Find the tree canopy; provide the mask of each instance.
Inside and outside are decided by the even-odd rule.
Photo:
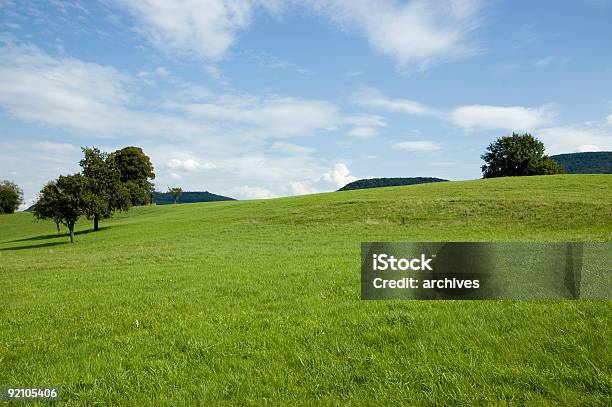
[[[48,219],[54,221],[56,225],[57,231],[59,234],[59,226],[63,221],[63,217],[59,210],[60,202],[59,204],[60,195],[55,181],[48,182],[40,192],[37,201],[32,208],[32,211],[35,217],[39,219]]]
[[[490,144],[485,152],[481,157],[485,161],[485,165],[482,166],[483,178],[488,178],[510,176],[521,176],[558,174],[563,172],[563,168],[545,154],[545,148],[543,143],[529,133],[521,134],[513,133],[514,135],[498,138],[495,142]]]
[[[129,191],[131,203],[133,205],[143,205],[151,202],[151,195],[153,191],[153,185],[151,181],[155,178],[154,169],[149,157],[143,151],[140,147],[129,146],[112,153],[109,158],[113,166],[119,171],[120,179],[126,186]]]
[[[88,183],[92,182],[80,174],[73,174],[75,175],[61,176],[55,181],[49,183],[40,191],[38,200],[33,209],[33,213],[36,218],[43,219],[49,219],[63,223],[69,230],[71,243],[74,243],[74,228],[77,221],[81,216],[86,215],[90,208],[92,197]]]
[[[6,180],[0,182],[0,214],[9,214],[14,213],[23,202],[23,192],[19,186],[13,182]]]
[[[121,182],[121,175],[115,164],[115,162],[109,158],[109,154],[101,152],[99,149],[95,148],[82,148],[85,157],[79,162],[82,169],[82,173],[88,180],[88,187],[91,195],[90,203],[87,209],[86,214],[89,218],[94,220],[94,231],[97,231],[99,227],[99,220],[110,218],[115,210],[127,210],[131,205],[130,193],[126,185]]]

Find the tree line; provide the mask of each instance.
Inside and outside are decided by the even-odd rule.
[[[74,240],[74,228],[79,218],[84,216],[93,221],[94,232],[99,230],[99,220],[110,218],[115,211],[127,211],[131,206],[147,204],[151,202],[153,187],[152,181],[155,177],[154,170],[149,157],[138,147],[129,146],[111,153],[105,153],[94,147],[82,147],[84,157],[80,162],[81,172],[70,175],[60,175],[57,179],[46,184],[39,193],[37,202],[33,205],[33,214],[38,219],[46,219],[54,221],[59,232],[60,223],[68,227],[71,244]]]

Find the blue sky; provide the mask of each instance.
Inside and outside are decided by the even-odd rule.
[[[480,155],[494,138],[526,130],[543,140],[550,154],[581,151],[612,150],[612,2],[601,0],[522,1],[482,0],[399,1],[325,0],[206,0],[176,1],[154,0],[48,1],[0,0],[0,179],[11,179],[22,186],[29,204],[46,181],[79,170],[80,146],[96,146],[109,151],[128,145],[140,145],[153,160],[158,191],[179,185],[185,190],[206,190],[239,198],[266,198],[334,190],[357,178],[427,176],[455,179],[480,178]]]

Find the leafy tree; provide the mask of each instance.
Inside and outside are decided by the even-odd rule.
[[[545,154],[545,148],[543,143],[529,133],[521,134],[513,133],[513,135],[499,138],[493,143],[488,146],[487,151],[480,157],[485,161],[485,165],[482,166],[483,178],[488,178],[510,176],[521,176],[558,174],[563,172],[563,168]]]
[[[60,234],[60,225],[63,219],[62,215],[59,211],[59,191],[54,180],[45,185],[39,194],[37,202],[33,205],[32,211],[35,217],[39,219],[49,219],[54,221],[56,225],[57,233]]]
[[[174,204],[176,204],[179,198],[182,193],[183,192],[181,187],[174,187],[172,188],[168,188],[168,191],[171,195],[174,201]]]
[[[60,222],[67,226],[70,234],[70,242],[74,244],[74,228],[76,223],[80,216],[86,215],[91,203],[92,196],[90,192],[89,179],[80,174],[73,174],[75,175],[61,176],[55,181],[48,183],[41,191],[37,202],[33,210],[34,216],[40,219],[59,219]]]
[[[115,210],[127,210],[131,205],[130,193],[126,185],[121,182],[121,175],[113,160],[109,159],[109,155],[96,148],[82,148],[85,157],[80,161],[83,175],[89,180],[88,185],[91,195],[90,204],[85,214],[94,221],[94,231],[99,230],[99,220],[110,218]]]
[[[4,213],[9,214],[14,213],[23,202],[23,192],[16,183],[6,180],[0,182],[0,214]]]
[[[109,158],[114,166],[119,170],[121,182],[125,183],[129,191],[132,205],[141,205],[150,203],[151,199],[151,193],[153,190],[153,185],[151,181],[155,178],[154,170],[149,157],[145,155],[142,149],[138,147],[130,146],[116,151],[111,154]]]

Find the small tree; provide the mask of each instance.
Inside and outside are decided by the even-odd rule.
[[[545,148],[543,143],[530,134],[521,134],[513,133],[513,135],[499,138],[493,143],[488,146],[487,151],[480,157],[485,161],[485,165],[482,166],[483,178],[488,178],[510,176],[523,176],[556,174],[563,173],[563,168],[545,154]]]
[[[70,242],[74,244],[74,228],[79,217],[86,214],[91,204],[92,197],[89,191],[88,179],[80,174],[65,176],[60,176],[56,181],[48,183],[39,194],[39,199],[34,208],[34,215],[40,219],[49,219],[54,220],[59,219],[60,222],[67,226],[70,236]]]
[[[168,191],[171,195],[173,197],[174,203],[175,204],[176,204],[179,198],[182,193],[183,192],[181,187],[176,187],[170,188],[169,186]]]
[[[23,202],[23,192],[16,183],[6,180],[0,182],[0,214],[7,213],[5,214],[10,214],[15,212]]]
[[[94,220],[94,231],[99,230],[99,220],[110,218],[115,210],[127,210],[131,205],[130,193],[125,184],[121,182],[120,173],[113,160],[109,159],[109,155],[96,148],[82,148],[85,157],[80,161],[83,175],[88,179],[89,190],[91,197],[90,205],[86,211],[87,217]]]

